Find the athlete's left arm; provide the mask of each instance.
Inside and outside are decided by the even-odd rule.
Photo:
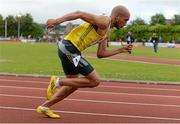
[[[126,52],[131,53],[132,47],[132,45],[130,44],[121,48],[115,50],[111,50],[111,51],[106,49],[107,47],[107,39],[104,39],[100,41],[98,46],[97,53],[97,57],[99,58],[103,58],[108,57],[121,53],[125,53]]]

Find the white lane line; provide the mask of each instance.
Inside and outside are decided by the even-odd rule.
[[[151,90],[166,91],[175,91],[180,92],[180,89],[174,89],[160,88],[154,88],[140,87],[125,86],[111,86],[103,85],[99,85],[98,87],[113,88],[129,89],[146,90]],[[41,84],[48,84],[48,82],[42,81],[32,81],[22,80],[18,80],[14,79],[16,80],[10,79],[0,79],[0,81],[13,82],[17,83],[18,82],[23,83],[21,82],[26,83]]]
[[[146,119],[162,120],[175,121],[180,121],[180,118],[171,118],[161,117],[145,116],[140,116],[128,115],[114,114],[98,113],[83,112],[73,111],[66,111],[54,110],[54,112],[61,113],[70,114],[74,114],[87,115],[96,116],[100,116],[115,117],[130,118]],[[35,109],[29,108],[22,108],[16,107],[4,106],[0,106],[0,109],[6,109],[15,110],[30,111],[35,111]]]
[[[164,95],[156,95],[142,94],[128,93],[121,93],[117,92],[119,93],[115,92],[108,92],[94,91],[89,91],[77,90],[76,92],[84,93],[88,93],[89,95],[89,93],[96,94],[103,94],[107,95],[105,94],[112,95],[122,95],[135,96],[150,97],[156,97],[171,98],[175,98],[179,99],[180,97],[180,96],[176,96]],[[27,87],[23,87],[9,86],[0,86],[0,88],[7,88],[20,89],[35,90],[41,90],[45,91],[47,89],[45,88],[41,88]]]
[[[100,85],[100,87],[111,88],[118,88],[127,89],[131,89],[144,90],[154,90],[158,91],[156,90],[161,91],[176,91],[180,92],[180,89],[173,89],[159,88],[150,88],[142,87],[138,87],[124,86],[120,87],[122,86],[112,86]]]
[[[17,82],[30,83],[35,83],[38,84],[36,83],[44,84],[48,84],[48,81],[31,81],[24,79],[25,80],[12,79],[0,79],[0,81],[14,82],[17,83]]]
[[[142,103],[125,102],[121,102],[109,101],[104,101],[94,100],[90,100],[84,99],[86,100],[82,99],[71,99],[67,98],[63,100],[67,101],[71,101],[82,102],[87,102],[98,103],[113,104],[118,104],[133,105],[145,106],[149,106],[164,107],[173,107],[180,108],[180,105],[175,105],[161,104],[156,104]],[[46,97],[36,96],[19,95],[2,94],[0,94],[0,96],[11,97],[27,98],[36,99],[46,99]]]
[[[146,97],[144,96],[149,97],[158,97],[171,98],[180,98],[180,96],[172,96],[168,95],[170,96],[166,95],[156,95],[142,94],[128,93],[122,93],[108,92],[103,92],[99,91],[101,92],[95,91],[80,91],[80,90],[77,92],[88,93],[93,93],[102,94],[106,94],[119,95],[123,95],[136,96],[141,96]]]
[[[4,88],[10,88],[17,89],[15,88],[19,89],[23,89],[34,90],[43,90],[43,91],[47,89],[45,88],[40,88],[30,87],[26,87],[12,86],[3,86],[5,85],[1,86],[0,84],[0,89],[1,87]]]

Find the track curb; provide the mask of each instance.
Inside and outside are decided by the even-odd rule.
[[[118,79],[120,80],[114,79],[107,79],[103,78],[102,81],[109,82],[120,83],[118,82],[129,83],[146,84],[150,84],[163,85],[180,85],[180,82],[173,82],[159,81],[151,81],[137,80],[126,80]],[[7,73],[0,73],[0,76],[8,76],[23,77],[37,77],[44,78],[48,78],[52,75],[47,75],[33,74],[21,74]],[[64,77],[63,75],[62,77]]]

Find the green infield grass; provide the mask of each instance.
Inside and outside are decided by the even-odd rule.
[[[64,76],[60,61],[57,54],[57,48],[56,44],[50,43],[0,43],[0,73],[26,74],[31,74],[56,75],[60,75]],[[102,77],[107,79],[126,80],[136,80],[155,81],[176,82],[180,82],[180,66],[171,65],[151,64],[142,63],[134,62],[128,62],[116,60],[98,59],[87,59],[96,70]],[[180,49],[160,48],[158,54],[154,54],[152,48],[142,47],[135,47],[132,54],[121,54],[123,55],[132,56],[149,57],[154,58],[169,59],[173,59],[180,60]],[[89,53],[96,53],[96,45],[83,52],[84,54]],[[109,49],[116,48],[114,47],[110,47]]]
[[[123,55],[130,56],[139,57],[154,58],[168,59],[179,60],[180,60],[180,49],[178,48],[158,48],[158,52],[157,54],[153,52],[153,48],[151,47],[133,47],[133,51],[131,52],[134,54],[120,54]],[[97,48],[97,46],[92,46],[91,48],[84,51],[84,53],[88,53],[90,54],[95,53],[95,52]],[[109,50],[114,49],[120,48],[116,46],[112,46],[108,48]]]

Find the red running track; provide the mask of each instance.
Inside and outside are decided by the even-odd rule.
[[[4,76],[0,76],[0,123],[180,123],[180,85],[165,85],[145,84],[116,82],[102,82],[101,85],[96,88],[92,88],[80,89],[76,92],[64,100],[52,107],[53,110],[62,116],[60,119],[51,119],[43,116],[35,112],[35,108],[39,105],[46,100],[45,95],[45,91],[48,84],[49,78],[26,77]]]

